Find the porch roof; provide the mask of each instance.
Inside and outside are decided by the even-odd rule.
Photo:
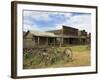
[[[31,34],[36,36],[45,37],[52,37],[65,38],[86,38],[86,36],[74,36],[68,35],[70,36],[66,35],[56,35],[53,33],[49,32],[37,31],[32,31],[34,30],[30,31]]]
[[[40,31],[32,31],[34,30],[30,31],[30,33],[36,36],[49,37],[58,37],[53,33]]]

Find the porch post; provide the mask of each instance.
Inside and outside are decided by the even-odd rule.
[[[40,37],[38,35],[38,47],[40,42]]]
[[[36,45],[35,41],[36,42],[35,40],[35,36],[33,37],[34,39],[34,46]]]
[[[62,45],[64,41],[64,40],[63,36],[62,39]]]
[[[48,36],[46,39],[46,44],[48,47]]]
[[[62,37],[60,37],[60,48],[62,44]]]
[[[68,44],[70,44],[70,38],[66,38],[68,39]]]
[[[54,47],[55,45],[55,41],[56,43],[55,39],[57,38],[54,38]]]

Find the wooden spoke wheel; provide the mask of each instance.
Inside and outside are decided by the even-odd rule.
[[[71,49],[72,48],[65,48],[64,53],[63,51],[63,56],[64,60],[69,61],[67,62],[72,61],[73,53]]]

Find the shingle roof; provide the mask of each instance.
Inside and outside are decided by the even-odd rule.
[[[53,33],[40,31],[32,31],[34,30],[30,31],[30,33],[36,36],[40,36],[51,37],[55,37],[57,36]]]

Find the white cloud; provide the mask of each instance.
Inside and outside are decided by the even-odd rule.
[[[44,13],[40,14],[42,13],[37,13],[35,16],[34,14],[32,15],[33,19],[37,20],[41,20],[46,21],[48,20],[49,22],[50,18],[47,13]]]
[[[55,12],[53,13],[52,11],[52,16],[54,14],[55,15],[59,14],[64,15],[64,16],[66,19],[64,22],[60,23],[55,23],[55,26],[51,26],[51,29],[61,29],[62,27],[62,25],[64,25],[76,28],[81,30],[85,29],[87,32],[91,32],[91,15],[89,14],[82,14],[72,15],[74,14],[69,12],[67,13],[63,13]],[[50,17],[51,12],[50,14],[50,12],[45,12],[31,11],[25,11],[24,14],[24,16],[30,16],[34,19],[36,20],[40,20],[43,21],[41,20],[46,21],[52,20],[54,19]],[[41,30],[37,27],[40,27],[32,21],[28,20],[30,19],[25,19],[24,22],[24,27],[25,29],[24,30],[32,29],[37,30]],[[49,31],[50,27],[46,27],[46,31],[48,29]],[[50,24],[52,24],[51,22]]]
[[[39,30],[38,26],[33,22],[29,20],[24,20],[23,29],[23,31],[34,30]]]
[[[55,26],[55,29],[62,29],[62,24],[59,24]]]
[[[85,14],[72,16],[72,13],[68,13],[67,12],[66,17],[70,19],[65,19],[67,20],[61,23],[62,24],[57,24],[55,29],[61,29],[62,27],[62,25],[70,26],[71,27],[76,28],[80,30],[86,30],[87,32],[91,32],[91,15],[89,14]]]
[[[24,16],[31,16],[33,19],[38,20],[42,20],[47,21],[51,20],[51,17],[49,16],[50,14],[55,15],[59,14],[62,15],[63,14],[66,18],[70,18],[72,15],[72,13],[65,13],[53,12],[43,12],[39,11],[41,12],[37,11],[24,11]]]
[[[87,32],[91,32],[91,15],[87,14],[82,14],[84,15],[78,15],[71,17],[69,17],[71,18],[63,23],[64,24],[66,25],[69,26],[80,29],[81,30],[85,29]]]
[[[72,17],[72,13],[66,13],[63,15],[67,18],[71,18]]]
[[[62,29],[62,26],[58,25],[60,26],[56,26],[56,29]]]
[[[38,27],[34,25],[34,26],[28,24],[24,24],[24,26],[23,31],[34,30],[39,30],[39,28]]]
[[[62,27],[66,22],[66,21],[59,24],[59,23],[56,24],[55,29],[57,30],[58,29],[62,29]],[[72,16],[72,13],[61,13],[59,14],[63,14],[66,19],[69,18],[73,17]],[[58,14],[57,12],[56,14]]]
[[[24,14],[24,16],[31,16],[33,19],[38,20],[46,20],[44,21],[49,20],[50,20],[50,17],[48,16],[48,12],[44,12],[32,11],[25,11]]]
[[[32,11],[23,11],[23,15],[26,16],[30,16],[32,13]]]

